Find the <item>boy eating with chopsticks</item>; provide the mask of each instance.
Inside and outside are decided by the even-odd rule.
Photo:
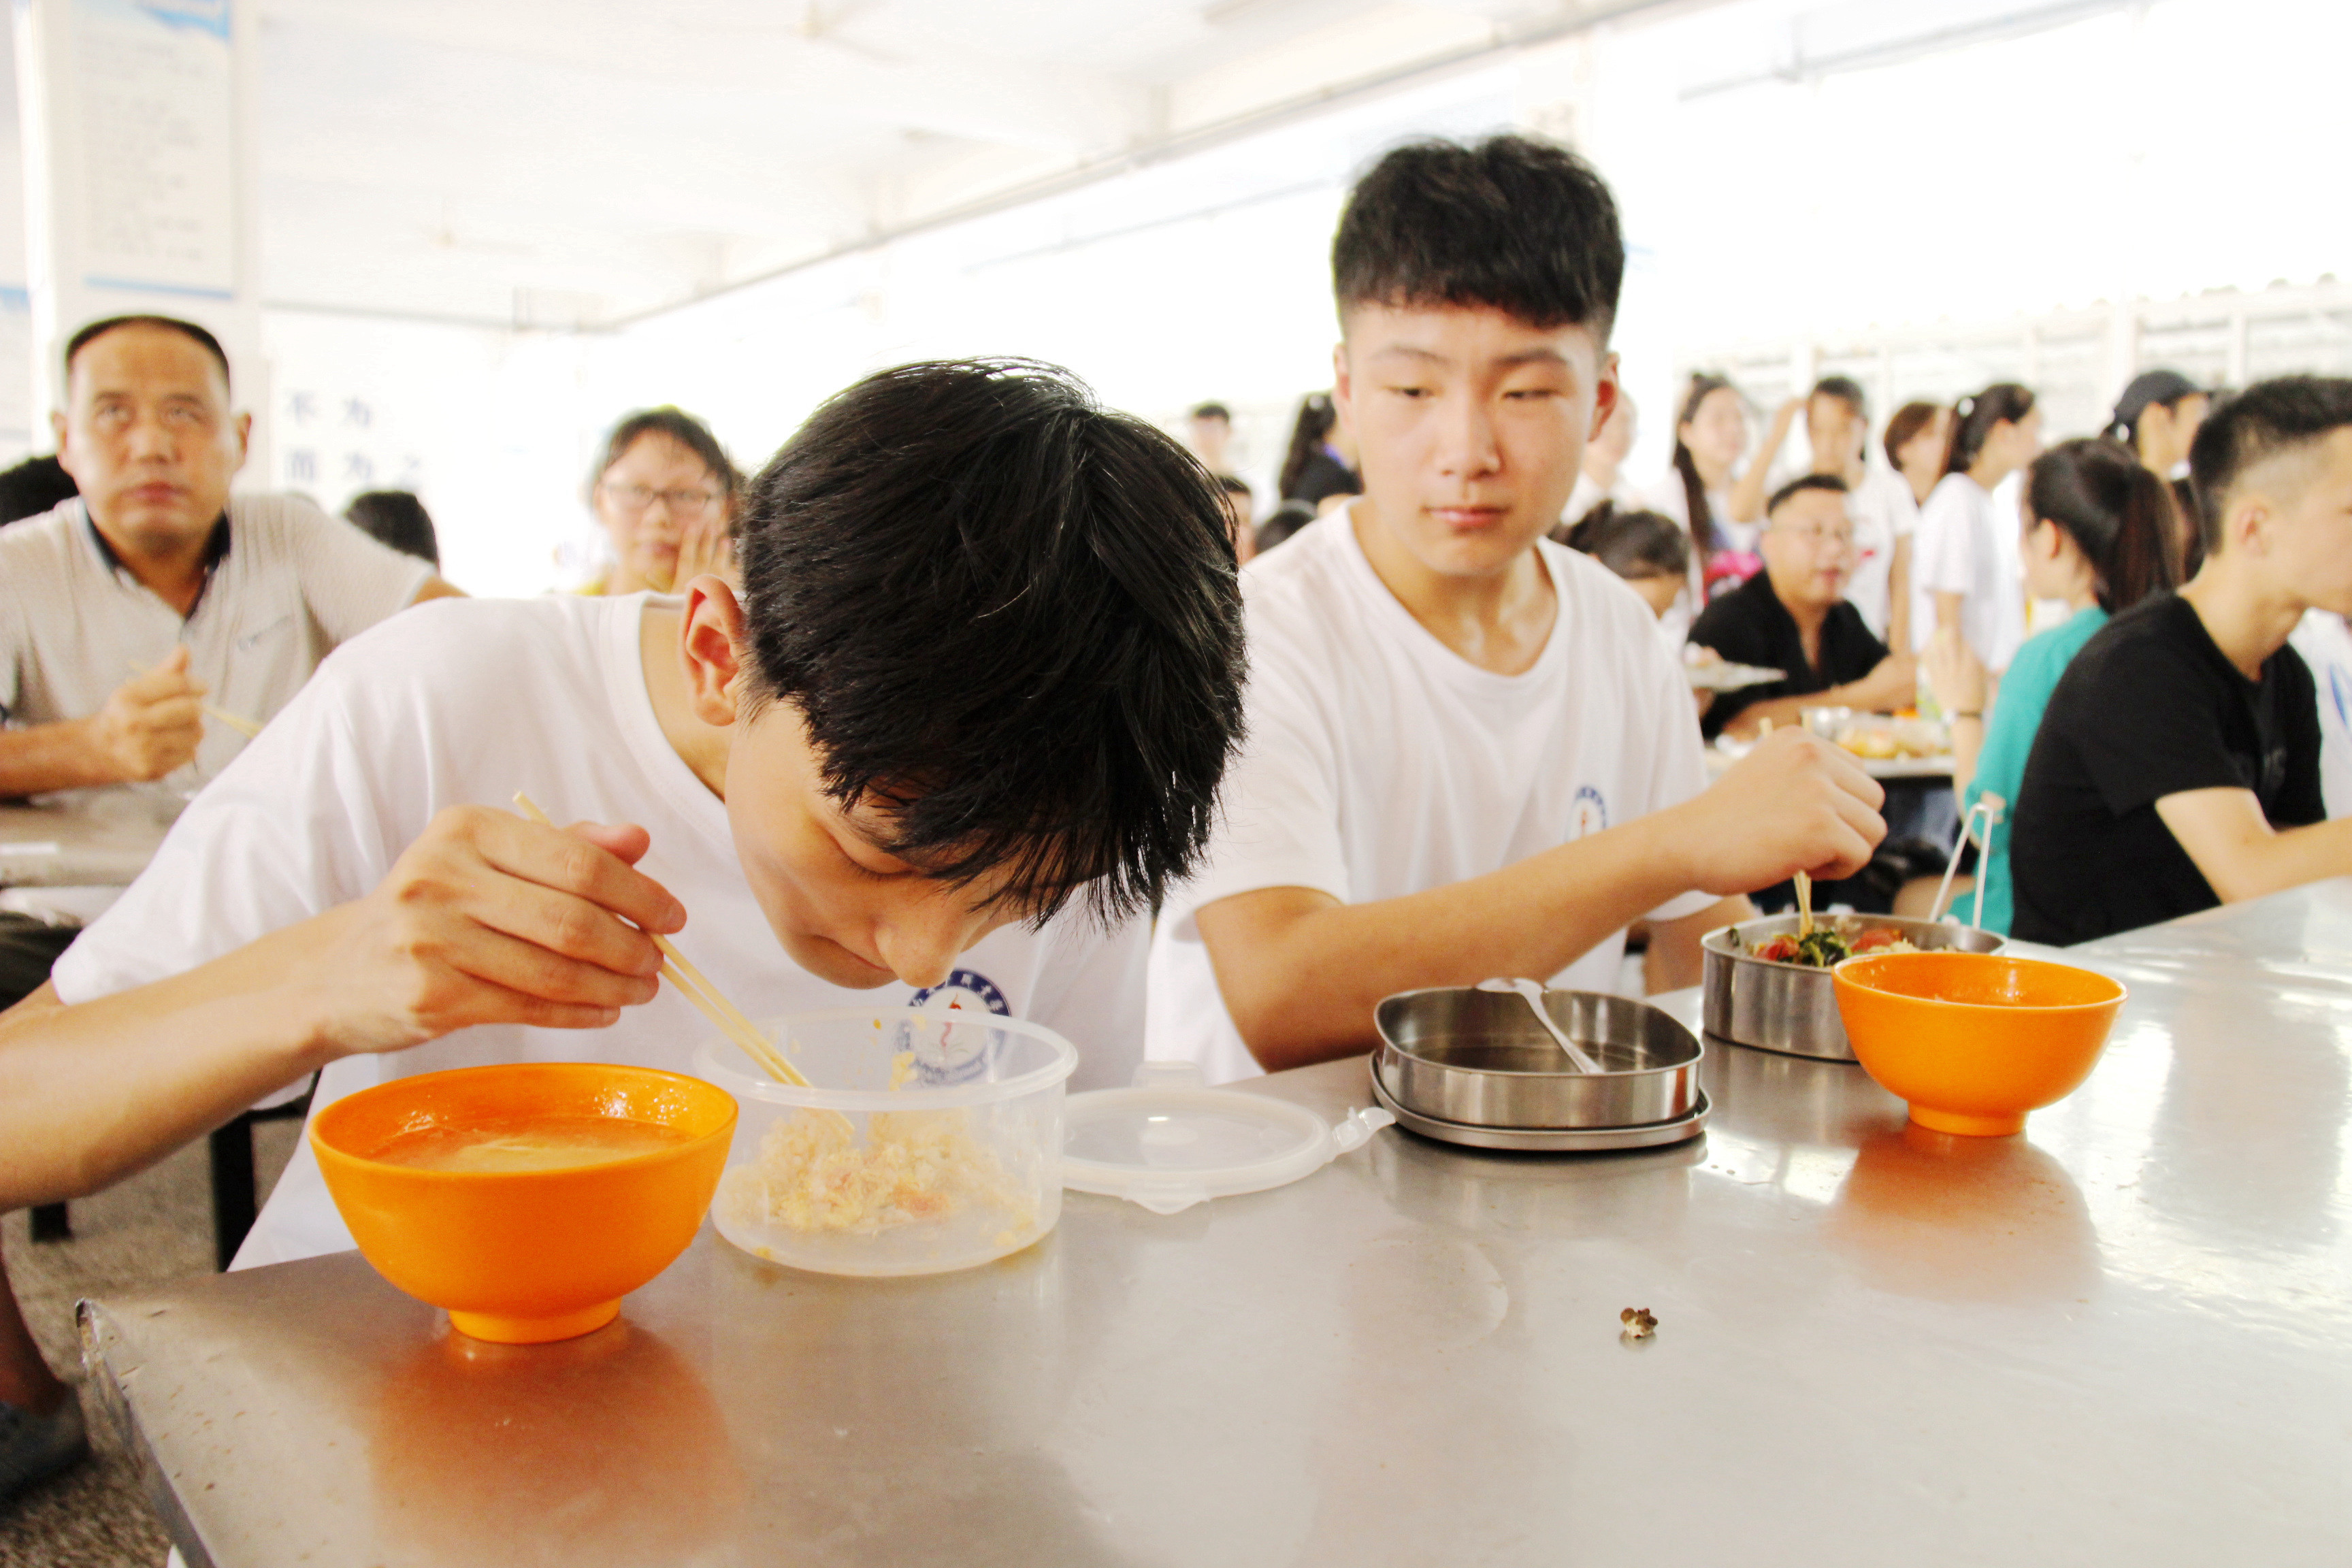
[[[1213,1082],[1357,1054],[1372,1045],[1374,1006],[1388,994],[1517,974],[1574,989],[1615,989],[1627,925],[1647,919],[1649,989],[1696,983],[1701,936],[1749,912],[1742,895],[1801,871],[1849,876],[1883,836],[1882,790],[1834,746],[1798,733],[1770,738],[1710,789],[1684,670],[1657,637],[1652,610],[1606,568],[1547,539],[1570,499],[1589,436],[1620,396],[1612,333],[1625,258],[1614,199],[1595,171],[1560,146],[1508,133],[1471,144],[1425,141],[1390,151],[1354,187],[1334,238],[1335,402],[1358,443],[1363,493],[1254,562],[1244,575],[1250,645],[1249,734],[1204,870],[1162,907],[1152,962],[1150,1054],[1198,1061]]]
[[[677,596],[455,602],[397,617],[329,661],[304,694],[188,809],[147,874],[0,1026],[0,1208],[67,1195],[113,1181],[313,1068],[325,1067],[319,1104],[395,1075],[520,1059],[596,1059],[682,1069],[710,1026],[659,979],[655,933],[670,934],[722,995],[754,1018],[877,999],[1006,1012],[1055,1027],[1080,1047],[1077,1086],[1125,1083],[1140,1052],[1145,913],[1199,853],[1240,717],[1241,618],[1224,512],[1206,474],[1171,441],[1048,367],[1017,363],[913,364],[868,377],[820,408],[753,484],[740,529],[742,590],[701,576]],[[271,1197],[237,1262],[277,1262],[351,1246],[306,1147]],[[569,829],[530,822],[508,807],[520,790]]]

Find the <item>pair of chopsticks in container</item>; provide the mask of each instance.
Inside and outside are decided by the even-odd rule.
[[[764,1037],[744,1014],[702,974],[665,935],[648,932],[663,957],[660,973],[752,1061],[775,1079],[802,1088],[813,1087],[808,1079]],[[551,820],[526,794],[519,791],[512,798],[524,816],[539,825],[553,826]]]

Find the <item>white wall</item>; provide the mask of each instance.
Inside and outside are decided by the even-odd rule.
[[[263,323],[278,438],[271,458],[273,487],[304,492],[336,511],[362,489],[413,489],[435,518],[446,576],[470,591],[526,595],[585,576],[583,547],[589,531],[581,489],[593,433],[583,424],[584,366],[592,339],[268,311]]]

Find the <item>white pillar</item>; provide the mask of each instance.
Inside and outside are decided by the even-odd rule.
[[[193,321],[214,331],[229,353],[235,405],[255,415],[255,447],[238,483],[257,488],[268,473],[267,370],[261,353],[252,72],[258,0],[15,0],[16,55],[24,161],[35,447],[47,450],[47,413],[63,404],[62,346],[80,324],[109,316],[153,312]]]

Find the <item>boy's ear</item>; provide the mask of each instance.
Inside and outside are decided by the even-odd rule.
[[[2232,499],[2225,509],[2221,531],[2220,548],[2224,551],[2237,551],[2257,555],[2262,554],[2266,544],[2273,509],[2268,496],[2260,490],[2249,490]]]
[[[746,672],[748,639],[740,605],[731,586],[715,575],[702,575],[688,583],[680,636],[680,657],[693,713],[704,723],[721,727],[732,724],[740,715],[740,681]]]
[[[1622,396],[1619,356],[1612,351],[1601,354],[1595,386],[1595,400],[1592,418],[1588,428],[1587,438],[1604,425]]]

